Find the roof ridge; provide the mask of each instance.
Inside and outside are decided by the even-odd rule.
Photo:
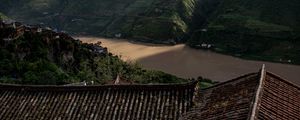
[[[60,91],[67,90],[89,90],[108,89],[150,89],[161,90],[177,88],[179,89],[182,88],[195,87],[198,82],[199,81],[192,81],[190,82],[185,83],[167,84],[146,84],[122,85],[101,85],[83,86],[67,86],[49,85],[26,85],[8,84],[0,84],[0,89],[17,90],[49,90],[53,91],[60,90]]]
[[[259,74],[256,72],[252,73],[249,73],[238,77],[230,80],[228,80],[224,82],[219,83],[209,87],[201,89],[200,87],[201,90],[205,90],[220,86],[234,81],[239,80],[242,78],[244,78],[252,75]]]
[[[80,86],[74,86],[76,85],[72,86],[58,85],[30,85],[16,84],[12,84],[0,83],[0,87],[3,86],[19,87],[94,87],[109,86],[159,86],[174,85],[184,85],[195,84],[199,82],[195,80],[191,81],[182,83],[163,83],[155,84],[157,83],[153,84],[137,84],[121,85],[96,85]]]
[[[262,88],[263,86],[263,82],[265,78],[266,74],[265,64],[263,64],[261,69],[260,72],[260,77],[259,82],[256,93],[255,92],[254,100],[252,105],[252,109],[249,115],[251,116],[247,117],[250,119],[248,120],[255,120],[256,114],[257,109],[259,100],[261,93]]]

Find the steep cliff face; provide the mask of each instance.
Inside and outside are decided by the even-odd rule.
[[[116,0],[67,0],[63,1],[59,0],[45,0],[41,1],[31,0],[17,0],[9,1],[1,0],[2,5],[0,6],[0,10],[3,11],[13,18],[17,20],[32,24],[42,24],[49,25],[60,30],[64,30],[73,33],[100,35],[110,37],[118,37],[135,38],[147,40],[151,40],[163,42],[178,41],[183,40],[181,39],[188,31],[188,25],[193,12],[195,0]]]

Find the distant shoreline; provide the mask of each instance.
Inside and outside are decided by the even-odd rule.
[[[75,37],[80,39],[85,42],[93,42],[102,41],[102,45],[108,48],[111,53],[122,56],[122,59],[125,60],[136,61],[143,66],[148,69],[152,69],[159,70],[185,78],[189,78],[201,76],[217,81],[225,81],[239,76],[247,73],[256,72],[260,68],[262,64],[266,64],[267,68],[271,71],[277,73],[282,76],[296,83],[300,84],[300,81],[298,81],[298,75],[297,71],[300,71],[300,66],[296,65],[277,63],[262,61],[251,60],[243,59],[236,57],[224,54],[217,53],[212,51],[202,50],[191,48],[183,44],[171,46],[153,44],[136,42],[131,42],[130,40],[122,39],[101,38],[97,37],[79,37]]]
[[[122,41],[126,41],[135,44],[149,46],[169,46],[184,45],[193,49],[198,50],[202,50],[204,49],[197,48],[187,45],[183,43],[173,45],[171,44],[154,43],[148,42],[144,42],[132,39],[118,38],[109,38],[98,36],[100,37],[90,35],[84,36],[86,35],[79,35],[75,36],[71,36],[77,39],[78,38],[89,38],[102,39],[117,40]],[[208,51],[214,52],[216,53],[230,56],[246,60],[257,61],[259,62],[260,61],[275,63],[283,64],[292,65],[300,66],[300,64],[298,64],[291,62],[292,63],[287,62],[283,62],[277,61],[270,59],[257,58],[260,56],[256,56],[252,57],[247,55],[239,56],[237,56],[231,53],[218,51],[213,49],[210,50],[205,50]]]

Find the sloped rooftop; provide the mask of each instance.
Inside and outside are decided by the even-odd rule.
[[[94,86],[27,86],[5,85],[0,85],[0,119],[11,119],[15,120],[20,118],[25,119],[71,119],[69,120],[78,119],[103,119],[107,120],[116,119],[125,119],[129,120],[138,119],[178,119],[181,114],[187,111],[191,108],[194,89],[197,82],[190,83],[184,84],[160,85],[116,85]]]
[[[291,120],[300,120],[300,87],[270,72],[266,71],[264,65],[260,72],[250,74],[213,86],[209,88],[200,90],[198,95],[195,100],[195,104],[191,110],[183,115],[180,119],[195,120],[228,120],[226,119],[244,120],[248,119],[249,120],[265,119],[274,120],[280,119]]]
[[[182,84],[152,85],[115,85],[93,86],[30,86],[8,85],[0,85],[0,119],[71,119],[105,119],[109,120],[114,119],[124,119],[128,120],[137,119],[166,119],[211,120],[228,119],[247,120],[267,119],[274,120],[278,119],[295,120],[300,120],[300,87],[268,71],[263,67],[260,72],[248,74],[208,88],[195,91],[197,82]]]
[[[195,105],[190,112],[186,113],[183,117],[185,119],[196,119],[207,120],[211,119],[215,120],[228,119],[239,119],[243,120],[247,119],[250,113],[253,102],[255,98],[255,94],[258,87],[259,81],[259,73],[252,73],[254,74],[249,74],[227,82],[205,89],[201,90],[199,95],[195,101]]]
[[[279,119],[284,120],[282,119],[289,120],[300,120],[300,87],[283,79],[283,78],[274,74],[270,72],[266,72],[266,74],[262,82],[261,89],[261,90],[258,97],[257,105],[256,109],[253,114],[255,119],[268,119],[275,120]]]

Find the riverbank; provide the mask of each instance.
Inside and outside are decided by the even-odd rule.
[[[172,46],[167,46],[151,44],[137,43],[122,39],[108,39],[104,38],[84,37],[76,37],[85,42],[93,43],[101,40],[103,46],[107,47],[111,53],[121,56],[122,59],[126,61],[136,61],[143,66],[148,69],[160,70],[177,76],[185,78],[189,78],[201,76],[207,78],[217,81],[226,81],[244,74],[252,72],[257,72],[262,64],[266,64],[268,70],[273,72],[295,83],[300,84],[298,72],[300,70],[300,66],[296,65],[283,64],[279,63],[274,63],[263,61],[256,61],[246,60],[205,50],[199,50],[191,48],[183,44],[176,45]]]

